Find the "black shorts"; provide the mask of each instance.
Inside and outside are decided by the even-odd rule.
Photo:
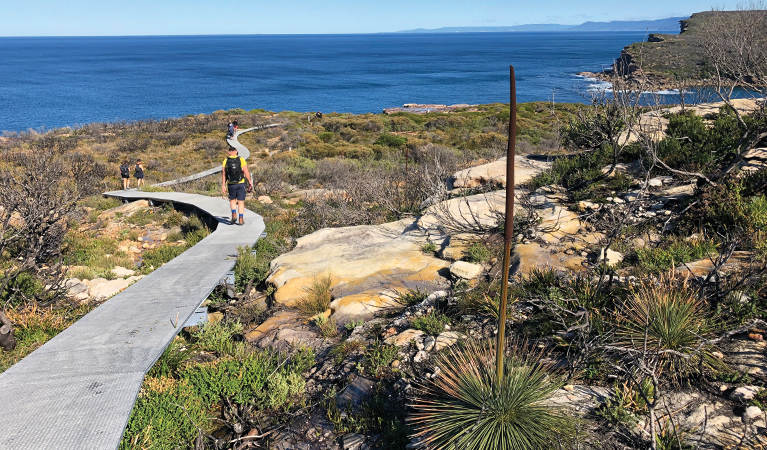
[[[139,174],[134,174],[135,178],[139,179],[143,179],[144,177],[143,173]]]
[[[131,177],[129,176],[122,175],[121,177],[124,179],[128,179]]]
[[[244,201],[246,197],[246,183],[239,183],[237,184],[232,184],[228,185],[229,200],[233,200]]]

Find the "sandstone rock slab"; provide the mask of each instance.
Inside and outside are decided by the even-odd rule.
[[[475,187],[491,183],[497,183],[506,186],[506,174],[507,158],[503,157],[497,161],[477,166],[457,172],[456,172],[451,179],[453,189]],[[529,181],[534,176],[551,167],[551,163],[547,162],[530,159],[516,154],[515,159],[515,184],[523,184]]]
[[[419,330],[411,329],[407,329],[401,333],[386,339],[385,343],[396,346],[401,347],[407,345],[412,341],[422,340],[424,335],[423,331]]]
[[[482,273],[484,269],[481,265],[468,262],[464,261],[457,261],[452,263],[449,268],[450,272],[454,277],[467,280],[477,279]]]

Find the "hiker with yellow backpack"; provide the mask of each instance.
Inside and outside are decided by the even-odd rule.
[[[239,156],[236,148],[230,146],[228,150],[228,157],[223,161],[222,180],[222,194],[228,194],[232,216],[231,217],[231,224],[235,224],[244,225],[244,202],[246,193],[252,191],[252,183],[245,159]]]

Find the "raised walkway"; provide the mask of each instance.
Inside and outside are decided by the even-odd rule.
[[[129,200],[147,199],[189,205],[219,220],[216,230],[196,245],[101,305],[0,375],[0,450],[112,450],[117,449],[145,375],[198,307],[234,265],[238,246],[252,246],[264,231],[263,218],[245,209],[245,226],[229,225],[230,210],[228,200],[192,194],[127,190],[108,192],[103,195]]]
[[[239,155],[247,160],[250,155],[249,149],[243,145],[239,143],[238,138],[241,135],[248,132],[253,131],[276,127],[284,125],[283,123],[276,123],[267,125],[252,127],[247,129],[239,130],[232,139],[227,139],[227,143],[237,149]],[[173,180],[168,181],[155,184],[152,186],[165,187],[192,181],[222,172],[222,166],[218,166],[195,174]]]

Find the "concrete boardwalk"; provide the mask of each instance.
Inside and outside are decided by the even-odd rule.
[[[183,193],[156,193],[130,191],[108,192],[104,195],[131,200],[148,199],[191,205],[220,220],[217,229],[201,242],[98,307],[31,354],[0,375],[0,450],[16,450],[117,449],[145,375],[195,310],[234,265],[237,246],[253,246],[264,230],[263,218],[246,209],[244,226],[229,225],[230,210],[228,200]]]

